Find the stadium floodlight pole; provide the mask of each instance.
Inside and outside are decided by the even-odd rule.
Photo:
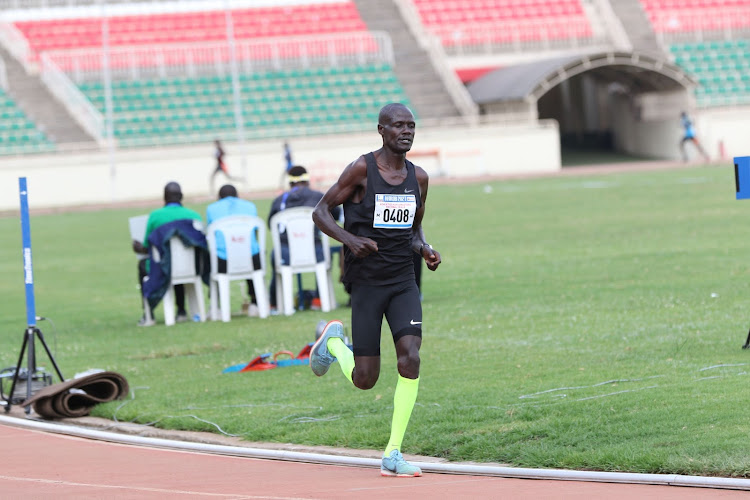
[[[114,159],[114,134],[113,111],[112,82],[110,60],[109,19],[105,0],[99,0],[101,12],[102,20],[101,32],[102,36],[102,62],[104,83],[105,101],[105,120],[106,136],[110,174],[111,188],[111,195],[112,201],[116,201],[117,196],[116,181],[116,167]]]
[[[37,316],[36,315],[30,229],[28,203],[28,196],[27,181],[25,177],[19,177],[20,212],[22,235],[22,249],[26,304],[27,324],[21,349],[13,377],[9,393],[6,399],[5,411],[9,412],[14,400],[15,388],[18,382],[24,355],[27,354],[26,386],[26,400],[32,396],[32,385],[33,379],[37,372],[35,350],[35,339],[39,339],[47,354],[61,382],[65,381],[62,374],[44,339],[41,330],[36,327]],[[31,408],[27,407],[25,411],[29,415]]]
[[[247,173],[247,167],[245,149],[244,121],[241,103],[241,91],[239,79],[239,73],[237,63],[236,48],[233,25],[233,20],[229,0],[224,1],[226,25],[226,34],[229,52],[229,58],[232,80],[235,122],[240,150],[241,164],[243,181],[246,187],[248,178]]]

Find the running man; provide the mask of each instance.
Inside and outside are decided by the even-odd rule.
[[[441,262],[441,255],[426,242],[421,223],[424,215],[428,186],[428,174],[405,158],[414,141],[416,119],[407,106],[392,102],[381,109],[377,128],[383,144],[379,150],[361,156],[345,168],[337,182],[327,191],[315,208],[313,219],[322,231],[343,244],[344,256],[344,285],[351,296],[353,353],[344,342],[343,323],[337,319],[329,322],[312,348],[310,362],[313,372],[318,376],[324,375],[333,361],[337,359],[346,378],[358,388],[365,390],[372,388],[378,380],[380,369],[380,338],[383,315],[387,319],[395,346],[397,356],[398,380],[396,385],[390,438],[382,459],[381,472],[383,476],[413,477],[421,475],[421,469],[405,461],[401,453],[401,445],[418,392],[423,317],[418,288],[416,284],[412,254],[417,252],[425,261],[428,269],[435,271]],[[342,203],[344,207],[345,220],[343,228],[338,226],[330,211]]]
[[[219,139],[214,140],[215,147],[214,156],[216,160],[216,166],[210,177],[210,192],[212,195],[215,193],[214,186],[215,179],[218,174],[221,173],[229,180],[237,182],[242,180],[242,179],[231,176],[224,161],[225,152]]]
[[[680,149],[684,163],[688,161],[688,157],[685,146],[685,142],[692,142],[707,162],[710,159],[695,135],[694,127],[690,118],[684,110],[681,114],[681,124],[684,130],[684,135],[680,143]]]

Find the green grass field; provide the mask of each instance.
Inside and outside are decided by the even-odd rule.
[[[492,462],[531,467],[750,477],[748,426],[750,351],[741,350],[750,322],[750,239],[747,232],[750,203],[735,201],[733,171],[730,166],[544,178],[431,188],[424,227],[429,240],[444,256],[439,271],[423,275],[425,321],[420,392],[404,444],[404,452],[462,461]],[[135,264],[127,232],[127,217],[145,212],[136,208],[50,215],[33,215],[31,225],[38,315],[52,319],[39,324],[66,378],[93,367],[120,372],[131,382],[132,398],[94,408],[97,416],[170,428],[222,432],[257,441],[381,449],[387,444],[396,374],[392,343],[384,327],[382,376],[374,389],[360,392],[348,384],[336,365],[321,379],[302,366],[250,373],[221,374],[226,366],[249,361],[258,354],[283,350],[298,351],[313,338],[318,320],[340,318],[348,325],[350,311],[344,307],[330,313],[304,311],[291,317],[235,318],[229,323],[212,322],[136,328],[140,313]],[[1,366],[15,366],[26,324],[19,220],[15,215],[0,219]],[[268,200],[258,201],[261,216],[268,214]],[[239,286],[233,286],[235,310],[239,308]],[[38,364],[52,370],[40,349]],[[186,204],[205,214],[205,206]]]

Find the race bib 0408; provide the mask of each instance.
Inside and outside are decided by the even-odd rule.
[[[413,224],[417,205],[416,200],[416,196],[412,194],[376,194],[375,199],[375,209],[373,223],[373,228],[400,229],[410,229]]]

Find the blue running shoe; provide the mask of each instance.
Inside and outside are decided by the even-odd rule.
[[[418,477],[422,475],[421,469],[419,467],[409,464],[403,457],[399,450],[393,450],[388,457],[382,457],[381,472],[381,476],[396,477]]]
[[[336,358],[328,351],[327,344],[328,339],[333,338],[339,338],[345,343],[344,328],[341,320],[331,320],[325,327],[320,336],[313,345],[311,349],[310,360],[310,365],[313,372],[318,376],[324,375],[328,370],[330,366]]]

